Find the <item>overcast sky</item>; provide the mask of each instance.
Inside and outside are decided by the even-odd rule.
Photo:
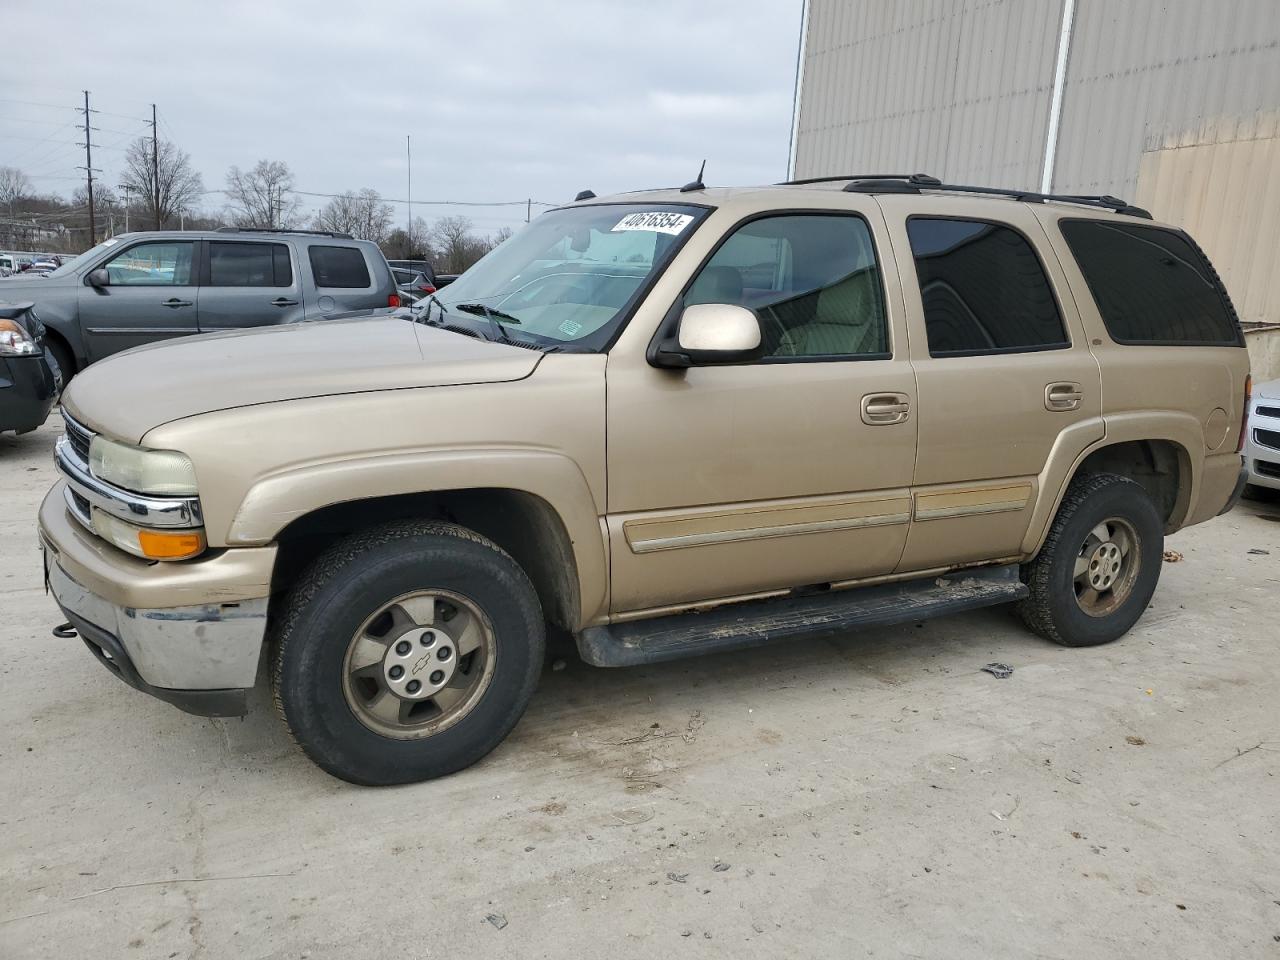
[[[801,0],[469,0],[462,2],[165,2],[131,6],[6,0],[0,89],[0,164],[22,168],[41,191],[69,195],[82,177],[76,107],[87,87],[95,110],[94,165],[109,184],[118,183],[125,145],[138,133],[149,132],[150,103],[158,104],[161,135],[188,151],[208,191],[224,187],[227,168],[267,158],[288,162],[299,190],[329,193],[371,186],[389,199],[406,197],[406,135],[412,135],[414,199],[467,201],[566,200],[583,187],[605,192],[685,183],[705,156],[708,184],[775,182],[786,174]],[[524,208],[414,206],[426,218],[464,212],[482,233],[523,220]],[[211,192],[206,206],[221,207],[223,195]],[[324,199],[303,197],[316,208]]]

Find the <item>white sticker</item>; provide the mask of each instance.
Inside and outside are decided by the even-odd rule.
[[[690,215],[658,211],[629,214],[612,227],[611,232],[633,231],[637,230],[663,233],[677,236],[694,218]]]

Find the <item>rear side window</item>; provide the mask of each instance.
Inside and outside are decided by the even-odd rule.
[[[935,357],[1024,352],[1068,347],[1069,343],[1057,304],[1039,258],[1028,241],[1016,230],[1000,224],[962,219],[911,217],[906,224],[920,288],[930,355]]]
[[[209,241],[210,286],[290,287],[292,283],[292,273],[288,247],[283,244]]]
[[[318,287],[343,288],[367,288],[372,284],[363,253],[357,247],[317,246],[309,247],[309,256],[312,269]]]
[[[1222,287],[1204,255],[1182,234],[1162,228],[1094,220],[1063,220],[1060,228],[1081,270],[1110,336],[1118,343],[1169,345],[1240,345],[1239,330]]]

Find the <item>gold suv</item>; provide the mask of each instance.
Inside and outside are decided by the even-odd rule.
[[[952,186],[919,176],[823,180],[747,189],[685,188],[579,199],[538,218],[452,284],[399,315],[228,332],[128,351],[81,373],[63,398],[67,431],[56,447],[60,479],[39,511],[47,580],[66,618],[102,663],[131,685],[201,715],[240,715],[264,660],[282,717],[301,748],[326,771],[357,783],[384,784],[431,778],[464,768],[498,745],[524,712],[540,673],[548,624],[572,633],[586,662],[602,667],[644,663],[1013,601],[1039,635],[1073,647],[1114,641],[1139,619],[1158,582],[1165,534],[1229,510],[1242,485],[1239,440],[1249,381],[1247,353],[1226,290],[1192,239],[1121,201]]]

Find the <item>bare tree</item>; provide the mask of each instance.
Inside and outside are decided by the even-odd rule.
[[[430,243],[430,230],[425,220],[421,217],[415,217],[411,222],[409,230],[399,226],[391,230],[380,244],[385,255],[390,259],[403,259],[424,260],[435,264],[438,258]]]
[[[242,171],[236,166],[232,166],[226,175],[227,195],[234,223],[243,227],[288,228],[296,226],[302,201],[294,194],[294,178],[289,166],[282,161],[259,160],[251,171]]]
[[[105,183],[95,182],[93,210],[97,229],[97,236],[89,237],[88,194],[86,186],[79,186],[72,192],[71,203],[74,211],[67,221],[69,227],[78,239],[83,238],[85,247],[91,246],[99,240],[113,235],[116,226],[115,213],[124,214],[114,190]]]
[[[435,266],[438,272],[449,273],[461,273],[477,260],[485,251],[483,241],[479,241],[472,233],[472,221],[464,216],[450,216],[441,218],[436,221],[432,230],[432,243],[437,252],[437,260]]]
[[[386,240],[390,231],[393,214],[393,208],[382,200],[377,191],[366,188],[357,192],[347,192],[330,200],[316,217],[314,223],[315,229],[347,233],[359,238],[381,243]]]
[[[19,199],[32,195],[34,190],[30,180],[19,168],[3,165],[0,169],[0,204],[7,208],[10,216],[14,215],[14,207]]]
[[[0,168],[0,203],[7,215],[9,221],[5,225],[6,229],[0,232],[0,236],[7,236],[9,245],[18,246],[19,226],[16,222],[17,204],[19,200],[32,195],[33,189],[31,182],[23,172],[16,167],[4,166]]]
[[[153,165],[152,143],[149,138],[138,138],[131,143],[126,152],[124,173],[121,178],[121,185],[130,195],[130,208],[141,210],[142,220],[163,228],[184,211],[192,209],[203,197],[203,183],[200,174],[192,167],[189,155],[170,141],[159,141],[155,165]],[[156,166],[158,166],[159,196],[158,211],[156,199]]]

